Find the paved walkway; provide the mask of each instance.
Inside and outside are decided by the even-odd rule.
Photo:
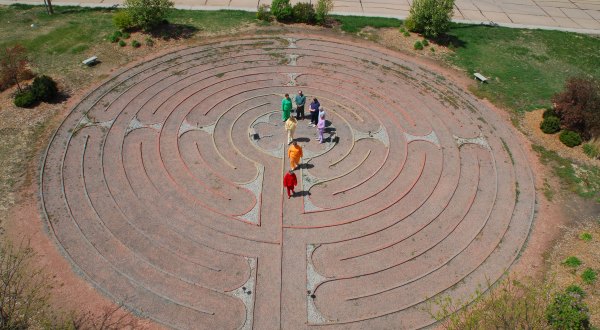
[[[385,49],[317,35],[293,35],[232,39],[186,49],[146,61],[119,73],[84,98],[66,118],[51,141],[42,167],[41,196],[51,232],[74,267],[101,292],[167,327],[183,329],[415,329],[434,323],[425,308],[429,298],[441,295],[463,300],[498,280],[515,261],[528,236],[534,213],[535,192],[529,163],[511,129],[494,111],[441,75],[411,62],[411,58]],[[288,199],[282,188],[282,177],[289,167],[279,107],[283,93],[295,94],[299,88],[310,98],[318,96],[329,121],[323,145],[315,141],[316,130],[301,120],[295,136],[305,150],[296,197]]]
[[[457,0],[453,19],[458,22],[496,24],[504,26],[517,27],[552,29],[594,34],[600,34],[600,1],[596,0]],[[408,16],[411,0],[334,0],[334,13],[344,15],[352,15],[393,17],[403,19]],[[201,9],[206,10],[229,9],[237,9],[254,11],[259,4],[268,3],[272,0],[174,0],[177,8],[184,9]],[[122,4],[122,0],[65,0],[52,2],[57,5],[110,6],[117,4]],[[0,0],[0,4],[22,3],[43,4],[41,0]]]

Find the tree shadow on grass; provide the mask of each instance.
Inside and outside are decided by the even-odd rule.
[[[199,31],[198,28],[190,25],[170,23],[166,22],[148,31],[151,36],[155,38],[159,38],[167,41],[172,40],[190,39],[195,33]]]
[[[435,42],[435,43],[441,46],[457,49],[455,48],[465,48],[467,44],[467,42],[458,38],[458,37],[451,35],[445,34],[431,40]]]

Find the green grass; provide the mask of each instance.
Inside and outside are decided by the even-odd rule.
[[[368,26],[375,28],[381,28],[398,27],[402,26],[402,21],[397,19],[391,18],[372,17],[350,16],[333,16],[341,25],[341,30],[350,33],[357,33],[362,29]]]
[[[451,37],[447,40],[456,51],[447,58],[451,63],[464,69],[472,76],[472,72],[480,72],[485,76],[491,78],[488,84],[480,84],[475,91],[479,96],[488,98],[493,102],[516,111],[530,110],[535,108],[549,106],[552,95],[563,89],[565,78],[576,75],[587,75],[600,79],[600,38],[558,31],[530,30],[475,25],[453,24],[448,34]]]
[[[592,284],[596,281],[597,277],[597,272],[591,268],[587,268],[582,272],[581,277],[584,283],[588,284]]]
[[[582,263],[580,259],[574,256],[570,256],[563,261],[563,264],[569,267],[575,267],[573,268],[580,266]]]
[[[538,145],[533,145],[533,150],[539,154],[542,163],[551,166],[553,173],[559,177],[562,183],[566,185],[569,190],[574,192],[582,197],[589,198],[593,198],[600,203],[600,168],[595,166],[581,165],[574,164],[570,160],[560,157],[556,152],[548,150]]]
[[[256,22],[256,13],[236,10],[203,11],[173,10],[168,17],[169,22],[179,24],[189,25],[199,29],[201,31],[214,32],[233,29],[252,22]]]
[[[586,232],[582,233],[581,233],[579,237],[582,240],[588,242],[592,240],[592,235],[590,233]]]

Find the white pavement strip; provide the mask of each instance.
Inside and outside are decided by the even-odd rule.
[[[458,147],[460,148],[462,145],[467,144],[474,144],[479,145],[488,150],[491,150],[491,148],[484,136],[480,135],[480,136],[473,138],[464,138],[456,136],[453,136]]]
[[[431,131],[428,135],[424,136],[415,136],[405,132],[404,134],[406,139],[406,143],[409,143],[413,141],[422,141],[429,142],[437,146],[438,147],[440,147],[440,143],[435,131]]]
[[[256,274],[256,266],[257,262],[256,258],[245,257],[248,263],[251,270],[251,274],[245,284],[241,287],[233,291],[227,292],[232,296],[239,298],[244,303],[246,311],[246,316],[244,325],[238,329],[245,330],[251,330],[253,327],[253,313],[254,305]]]
[[[316,271],[312,262],[312,254],[319,245],[312,244],[308,244],[307,247],[307,319],[309,324],[324,324],[329,322],[318,310],[314,302],[317,297],[313,295],[315,288],[321,283],[329,278],[323,276]]]
[[[380,128],[375,132],[365,132],[354,130],[353,131],[354,138],[355,142],[356,142],[363,139],[373,139],[381,141],[386,147],[389,147],[389,137],[385,128],[386,127],[380,126]]]
[[[257,174],[256,178],[252,181],[246,184],[242,184],[241,186],[253,192],[255,196],[256,200],[255,205],[252,210],[245,214],[239,217],[256,225],[260,225],[259,219],[260,211],[260,202],[263,184],[264,176],[264,166],[260,164],[256,164],[257,170]]]

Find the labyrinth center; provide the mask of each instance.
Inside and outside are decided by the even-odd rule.
[[[435,323],[425,308],[432,297],[448,296],[464,300],[498,280],[517,258],[527,238],[532,221],[535,198],[532,176],[527,160],[514,134],[492,110],[442,76],[388,50],[317,36],[297,35],[281,38],[271,36],[224,40],[173,52],[142,63],[117,74],[82,99],[63,122],[48,147],[41,174],[41,198],[50,231],[78,273],[112,299],[168,327],[184,329],[288,329],[328,327],[348,329],[419,328]],[[328,122],[324,143],[319,144],[308,119],[299,121],[295,136],[304,151],[296,197],[288,199],[281,182],[288,167],[286,136],[279,111],[284,93],[294,96],[299,89],[307,96],[307,104],[316,96],[325,109]]]

